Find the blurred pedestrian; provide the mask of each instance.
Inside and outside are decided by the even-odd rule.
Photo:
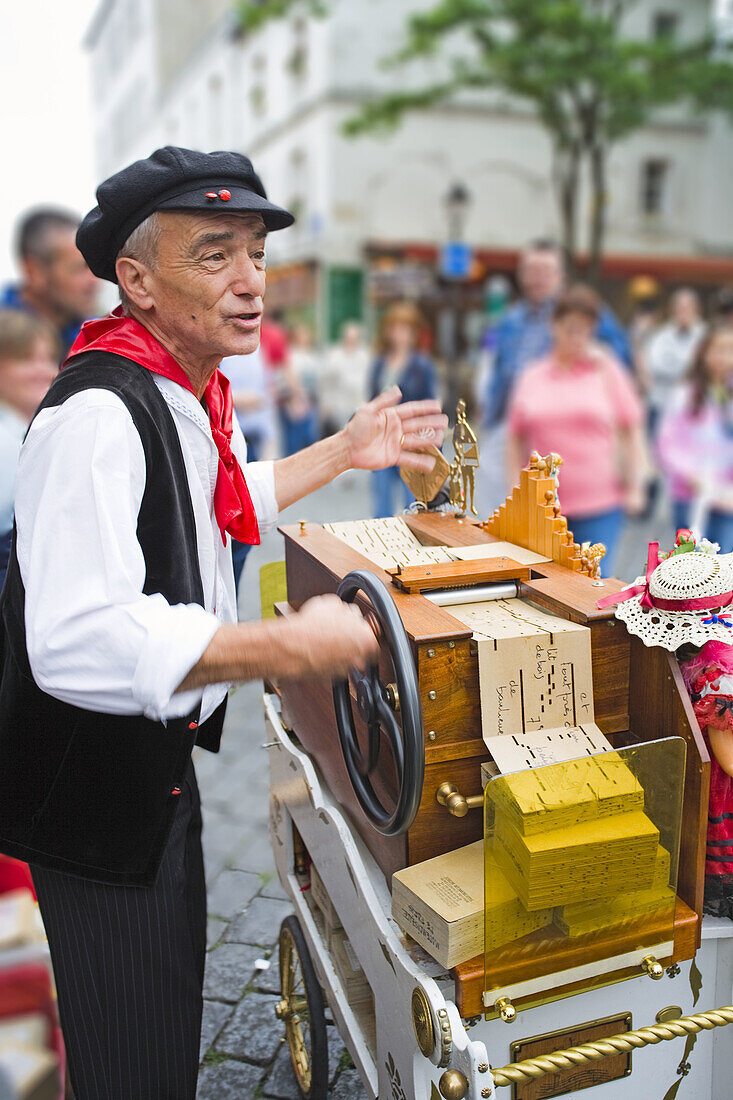
[[[733,553],[733,324],[719,323],[711,328],[698,347],[688,382],[676,395],[673,404],[661,421],[658,442],[658,460],[668,485],[675,529],[689,528],[719,544],[724,553]]]
[[[650,437],[654,439],[660,417],[670,406],[676,391],[684,382],[705,329],[701,314],[699,297],[695,291],[689,288],[683,288],[676,291],[671,298],[669,319],[649,340],[643,362],[642,380],[648,393],[649,420],[648,425]]]
[[[272,397],[262,350],[258,348],[249,354],[224,357],[218,368],[230,381],[233,406],[247,446],[247,466],[266,457],[274,434]],[[237,589],[248,553],[252,546],[232,538],[232,554],[235,582]]]
[[[355,321],[346,321],[341,329],[340,340],[327,351],[319,385],[319,398],[321,429],[321,435],[329,435],[343,428],[363,402],[366,391],[371,356],[363,337],[362,325]]]
[[[733,324],[733,285],[728,284],[720,288],[713,299],[713,320],[717,322],[725,322]]]
[[[539,240],[531,244],[521,253],[517,274],[521,295],[520,301],[506,313],[497,330],[494,366],[485,398],[483,415],[486,425],[496,424],[504,418],[512,386],[529,363],[549,353],[553,340],[553,321],[555,306],[566,282],[566,267],[562,249],[552,241]],[[625,331],[608,306],[600,304],[595,335],[598,342],[607,345],[619,360],[630,368],[633,364],[629,342]]]
[[[632,311],[627,330],[637,375],[642,376],[645,368],[645,356],[649,342],[658,330],[660,326],[660,288],[656,279],[647,275],[638,275],[631,280],[628,287],[628,294],[632,307]]]
[[[289,345],[288,336],[279,310],[272,310],[262,317],[260,346],[266,366],[270,371],[276,371],[286,366],[289,354]]]
[[[0,589],[3,585],[10,551],[13,523],[15,476],[21,445],[29,424],[39,404],[43,399],[56,374],[58,358],[58,348],[55,332],[49,324],[29,314],[14,310],[0,310]]]
[[[80,219],[67,211],[53,207],[39,207],[28,212],[18,224],[16,239],[16,255],[21,277],[20,283],[7,286],[0,296],[0,307],[24,310],[45,320],[52,325],[58,336],[60,361],[64,359],[71,345],[77,337],[82,322],[97,315],[98,281],[89,269],[76,244],[76,233]]]
[[[558,244],[549,240],[538,240],[529,244],[520,254],[517,272],[520,300],[507,310],[495,331],[493,360],[482,397],[482,452],[484,456],[479,473],[479,505],[483,515],[499,505],[510,488],[505,467],[506,441],[505,419],[512,387],[529,363],[548,354],[552,345],[552,331],[554,308],[565,287],[567,276],[565,254]],[[626,367],[632,368],[631,348],[625,331],[608,306],[602,303],[595,335],[598,341],[606,345]]]
[[[637,514],[643,503],[644,450],[642,428],[642,406],[629,373],[594,338],[602,308],[601,299],[589,288],[578,284],[558,299],[553,311],[553,343],[549,354],[527,367],[515,385],[509,409],[508,468],[515,482],[533,450],[543,455],[557,451],[562,457],[558,499],[577,543],[604,543],[607,550],[605,569],[613,573],[614,557],[623,526],[625,510]]]
[[[367,394],[370,400],[398,385],[402,403],[436,398],[438,393],[437,377],[433,361],[418,351],[418,342],[423,319],[416,307],[410,303],[398,303],[388,308],[382,323],[380,338],[380,353],[372,364]],[[372,475],[374,517],[380,518],[392,516],[400,495],[406,506],[414,499],[401,478],[398,466],[375,471]]]
[[[318,437],[318,424],[317,403],[320,366],[319,356],[314,349],[310,330],[306,324],[299,324],[293,329],[287,362],[280,372],[278,387],[283,450],[286,457],[314,443]]]

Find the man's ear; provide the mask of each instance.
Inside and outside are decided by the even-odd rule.
[[[38,257],[32,256],[26,256],[21,263],[21,270],[22,284],[37,293],[44,292],[47,282],[47,264]]]
[[[125,294],[129,302],[141,310],[146,311],[154,307],[154,303],[150,286],[150,269],[143,263],[135,259],[127,257],[117,258],[115,268],[119,287]]]

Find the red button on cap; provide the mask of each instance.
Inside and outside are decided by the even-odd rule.
[[[212,201],[216,200],[218,196],[215,192],[207,192],[205,196],[206,197],[208,201]]]
[[[231,197],[231,192],[227,189],[223,189],[219,191],[219,196],[222,201],[229,201]]]

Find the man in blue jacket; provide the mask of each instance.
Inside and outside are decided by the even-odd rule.
[[[79,224],[78,217],[58,207],[38,207],[29,211],[21,218],[16,231],[16,257],[21,276],[20,283],[7,285],[0,293],[0,307],[22,310],[46,320],[58,334],[61,362],[78,335],[82,322],[97,315],[97,300],[100,284],[89,268],[77,247],[75,237]]]
[[[552,345],[552,315],[556,299],[562,291],[566,276],[563,253],[558,245],[550,241],[539,240],[530,244],[521,254],[517,273],[522,299],[506,312],[495,334],[496,352],[484,399],[483,421],[486,427],[492,427],[504,421],[512,385],[528,363],[547,354]],[[626,333],[610,308],[604,306],[596,333],[597,339],[608,346],[621,362],[632,369],[631,349]]]

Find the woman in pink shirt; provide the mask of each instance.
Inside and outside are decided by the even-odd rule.
[[[549,355],[528,367],[517,382],[509,406],[508,469],[515,481],[533,450],[545,455],[555,451],[561,455],[559,500],[577,544],[603,542],[607,549],[605,571],[612,574],[614,556],[622,530],[625,512],[639,513],[643,505],[644,448],[642,430],[642,406],[629,374],[593,339],[602,303],[593,290],[578,284],[558,299],[553,318],[553,346]]]

